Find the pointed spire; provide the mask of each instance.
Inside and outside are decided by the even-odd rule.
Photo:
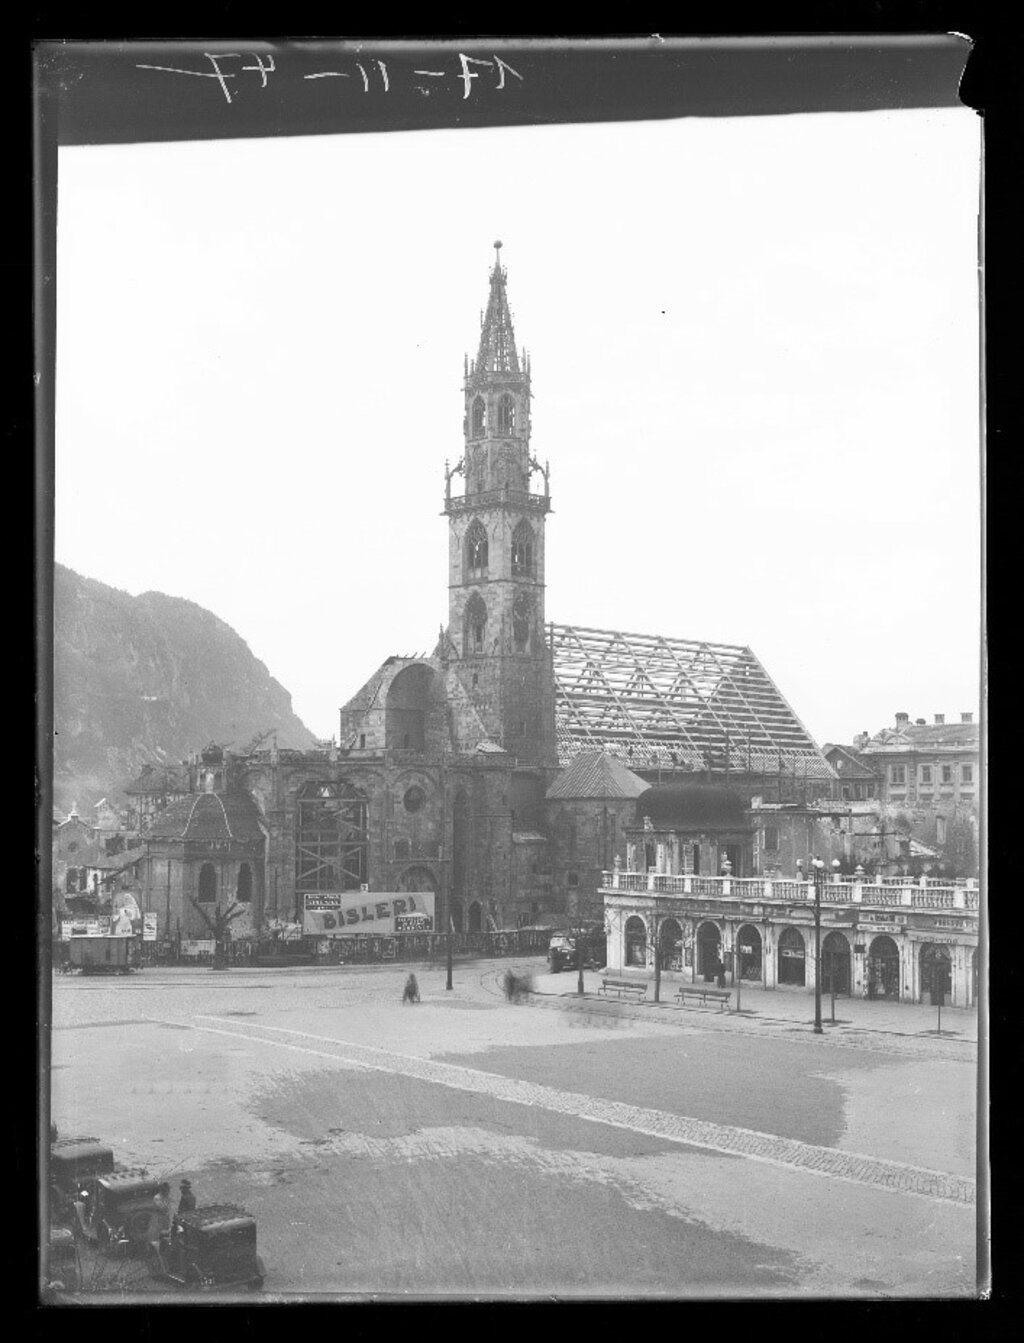
[[[500,262],[500,251],[502,244],[500,240],[495,242],[495,261],[490,276],[490,291],[486,313],[483,319],[479,348],[474,370],[477,375],[485,375],[489,373],[520,373],[519,357],[516,348],[511,314],[508,304],[505,286],[506,272]]]

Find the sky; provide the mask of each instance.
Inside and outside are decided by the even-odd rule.
[[[518,344],[532,357],[532,453],[550,463],[546,613],[548,621],[750,646],[819,744],[892,725],[897,710],[922,718],[978,710],[981,645],[978,239],[980,121],[969,109],[938,109],[61,148],[58,169],[55,558],[79,573],[135,594],[154,589],[198,602],[231,625],[292,695],[294,710],[319,737],[336,734],[338,710],[388,655],[430,653],[448,613],[444,465],[462,456],[463,354],[475,355],[495,241],[500,238]]]

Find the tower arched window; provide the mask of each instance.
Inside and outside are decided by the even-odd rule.
[[[484,653],[487,619],[487,608],[479,593],[474,592],[466,605],[464,615],[464,655]]]
[[[488,539],[486,530],[478,519],[474,519],[467,531],[465,542],[465,561],[466,577],[472,580],[486,576],[488,565]]]
[[[512,613],[513,635],[516,651],[521,652],[526,651],[529,645],[533,614],[533,607],[529,594],[520,591],[516,596],[513,602]]]
[[[506,393],[501,396],[498,405],[498,434],[504,436],[509,436],[513,434],[515,429],[515,403],[511,395]]]
[[[532,576],[534,571],[534,532],[527,521],[521,520],[513,531],[511,554],[511,567],[513,576]]]
[[[485,403],[482,397],[477,396],[472,403],[471,416],[471,432],[473,437],[479,437],[483,436],[485,429]]]

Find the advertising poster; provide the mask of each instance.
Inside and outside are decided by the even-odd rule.
[[[142,917],[142,931],[143,941],[150,941],[154,942],[157,940],[158,930],[157,915],[154,911],[153,913],[145,913]]]
[[[307,936],[332,937],[365,934],[388,935],[396,932],[396,920],[418,915],[416,931],[431,931],[434,926],[434,892],[345,892],[322,892],[305,895],[303,931]]]

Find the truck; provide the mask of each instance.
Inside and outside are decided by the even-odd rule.
[[[141,951],[139,938],[128,935],[101,935],[97,936],[73,936],[70,940],[70,966],[81,970],[83,974],[108,973],[128,974],[141,966]]]

